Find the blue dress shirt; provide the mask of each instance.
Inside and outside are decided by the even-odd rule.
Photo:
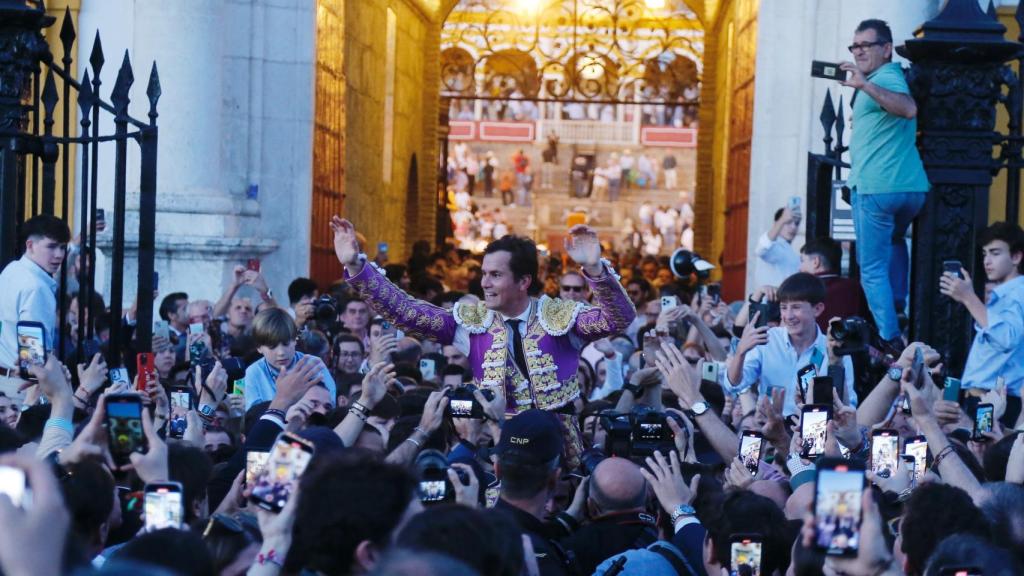
[[[266,358],[262,358],[247,368],[245,375],[245,397],[247,410],[255,404],[273,399],[276,393],[276,380],[281,372],[267,362]],[[335,382],[326,366],[321,361],[321,369],[323,376],[322,382],[327,388],[333,401],[336,401],[337,395]],[[288,368],[292,367],[305,355],[297,351]]]
[[[982,328],[975,323],[976,332],[963,373],[962,386],[966,388],[994,389],[997,377],[1004,377],[1008,395],[1021,396],[1021,388],[1024,383],[1024,276],[1019,276],[994,288],[987,304],[988,328]]]

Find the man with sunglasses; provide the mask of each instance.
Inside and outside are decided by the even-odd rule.
[[[885,22],[871,19],[861,22],[849,47],[856,63],[844,62],[839,67],[848,74],[841,83],[856,90],[851,102],[853,131],[850,143],[851,169],[847,183],[850,188],[857,242],[857,258],[861,265],[861,282],[886,351],[897,357],[904,346],[896,313],[907,305],[909,256],[905,240],[906,230],[924,205],[930,187],[916,144],[917,108],[899,64],[892,62],[893,43],[891,30]]]
[[[590,295],[589,287],[582,275],[576,271],[569,271],[562,275],[560,282],[560,298],[564,300],[569,300],[586,304],[589,303]]]

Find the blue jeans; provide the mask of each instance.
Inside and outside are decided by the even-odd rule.
[[[856,249],[861,272],[861,283],[868,303],[881,337],[887,340],[897,337],[900,333],[897,316],[896,302],[905,306],[908,294],[909,258],[905,237],[908,227],[924,205],[927,198],[927,193],[905,193],[859,194],[854,192],[852,197],[853,217],[857,240]]]

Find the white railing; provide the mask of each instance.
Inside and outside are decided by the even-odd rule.
[[[537,124],[537,139],[541,142],[545,141],[549,132],[553,131],[558,135],[560,144],[600,144],[623,145],[636,145],[639,141],[639,124],[634,122],[607,122],[592,120],[539,120]]]

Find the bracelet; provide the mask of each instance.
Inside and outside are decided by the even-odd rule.
[[[357,410],[350,410],[349,413],[353,415],[359,419],[364,423],[368,421],[368,418],[366,414],[361,412]]]
[[[950,454],[954,452],[953,444],[949,444],[939,452],[935,457],[932,464],[931,469],[934,471],[938,469],[940,464],[942,460]]]
[[[350,408],[355,411],[364,415],[368,415],[370,411],[366,406],[356,401],[351,404]]]
[[[424,435],[424,437],[428,437],[430,434],[426,431],[420,426],[416,426],[414,429],[414,433],[418,432]]]
[[[268,409],[264,413],[265,416],[275,416],[279,417],[282,421],[286,419],[286,415],[284,411],[277,409]]]
[[[422,443],[416,440],[411,436],[406,439],[406,441],[413,443],[417,448],[421,448],[422,447]]]
[[[257,559],[257,564],[261,566],[265,565],[266,563],[270,563],[282,568],[285,566],[282,559],[278,557],[275,549],[271,549],[266,555],[259,553]]]

